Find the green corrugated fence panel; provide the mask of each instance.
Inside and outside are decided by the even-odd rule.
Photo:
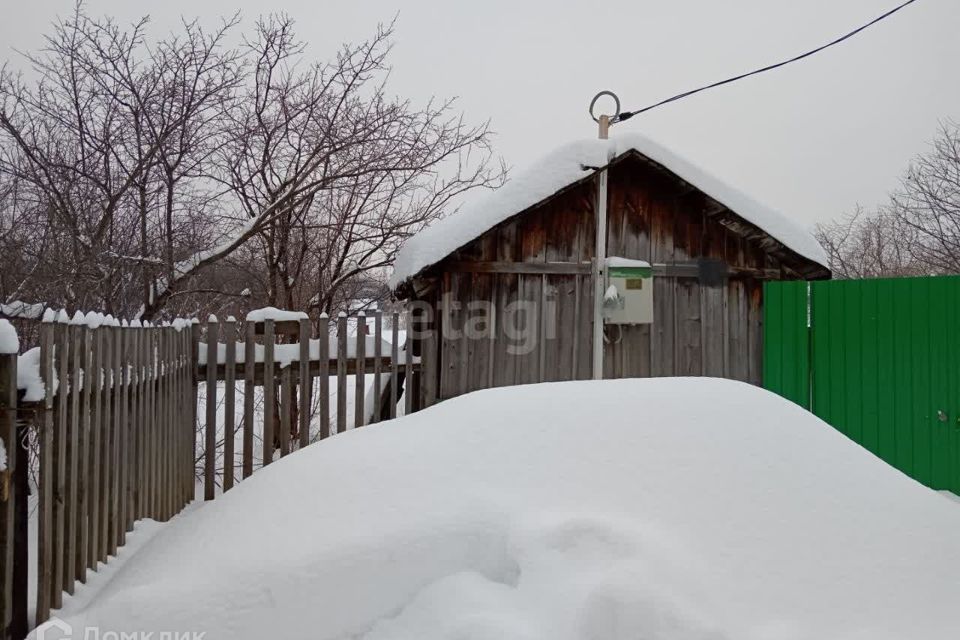
[[[806,282],[770,282],[764,288],[764,387],[807,408],[877,456],[928,486],[960,493],[960,276]]]
[[[809,391],[809,334],[807,324],[807,282],[767,282],[764,287],[764,319],[763,386],[806,408],[810,406]]]

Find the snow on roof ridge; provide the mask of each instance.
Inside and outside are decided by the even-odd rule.
[[[445,218],[436,221],[405,242],[398,254],[389,283],[392,289],[510,217],[545,200],[561,189],[589,176],[595,168],[605,166],[613,159],[633,150],[659,164],[719,202],[749,222],[764,230],[794,252],[823,266],[827,266],[827,255],[812,234],[793,220],[778,211],[757,202],[737,189],[728,185],[654,141],[640,134],[630,133],[603,140],[594,139],[571,142],[556,149],[514,176],[502,187],[483,197],[473,200]]]

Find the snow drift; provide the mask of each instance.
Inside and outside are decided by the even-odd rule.
[[[711,379],[652,379],[546,384],[477,392],[393,422],[348,432],[275,463],[214,502],[174,520],[125,565],[88,608],[69,618],[75,629],[205,631],[207,640],[279,638],[455,639],[466,640],[534,639],[675,640],[941,639],[955,636],[960,626],[960,507],[884,464],[809,413],[769,393],[741,383]]]

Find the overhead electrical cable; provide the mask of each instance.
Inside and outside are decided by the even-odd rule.
[[[908,0],[854,30],[826,44],[789,59],[697,88],[673,96],[637,110],[623,112],[614,118],[611,122],[621,122],[643,113],[701,92],[738,81],[745,78],[774,70],[807,58],[847,40],[900,11],[918,0]]]

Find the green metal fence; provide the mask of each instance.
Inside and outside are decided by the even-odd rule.
[[[960,276],[807,282],[769,282],[764,288],[764,386],[808,409],[887,462],[930,487],[960,493]]]

